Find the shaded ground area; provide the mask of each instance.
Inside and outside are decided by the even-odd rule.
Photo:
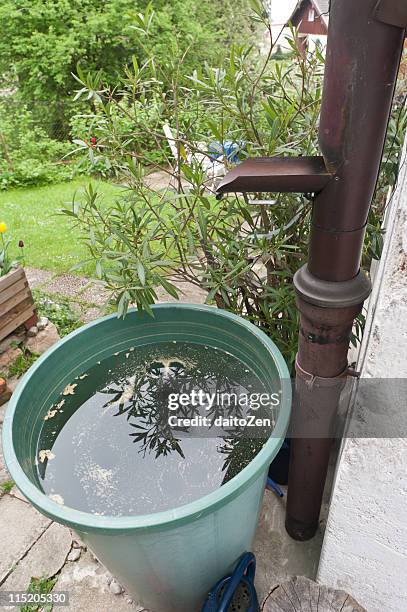
[[[0,499],[0,538],[4,551],[0,564],[0,590],[26,590],[32,576],[57,577],[54,589],[68,591],[70,598],[69,610],[77,612],[104,612],[130,610],[140,611],[145,609],[125,593],[118,583],[69,529],[52,522],[41,515],[26,502],[15,487]],[[300,575],[315,578],[322,539],[322,531],[310,542],[295,542],[288,537],[284,528],[285,501],[266,491],[253,551],[257,558],[257,590],[261,603],[276,585],[294,575]]]

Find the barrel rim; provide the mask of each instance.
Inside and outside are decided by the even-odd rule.
[[[289,372],[283,357],[276,345],[265,333],[250,322],[235,314],[212,306],[183,303],[165,303],[152,306],[154,311],[176,309],[207,313],[228,319],[236,324],[244,327],[265,346],[273,359],[283,387],[282,399],[276,425],[271,436],[262,449],[250,463],[227,483],[218,489],[194,501],[172,509],[150,514],[130,516],[102,516],[80,511],[70,507],[60,505],[52,500],[34,484],[30,480],[22,468],[14,450],[12,426],[14,415],[17,409],[20,396],[31,379],[44,362],[63,345],[85,331],[117,317],[115,314],[102,317],[83,326],[66,336],[45,352],[22,378],[13,394],[6,411],[3,426],[3,446],[5,462],[12,478],[23,495],[41,512],[56,521],[85,533],[105,532],[111,534],[144,530],[163,529],[181,526],[217,510],[236,497],[260,477],[266,477],[266,468],[276,455],[284,440],[290,418],[292,394]],[[136,308],[128,311],[137,314]]]

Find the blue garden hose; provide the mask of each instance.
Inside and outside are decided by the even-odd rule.
[[[269,477],[267,477],[266,488],[267,488],[274,491],[279,497],[283,497],[284,495],[283,491],[281,489],[275,481]]]
[[[248,606],[244,612],[259,612],[259,606],[257,596],[254,585],[254,581],[256,568],[256,561],[253,553],[245,553],[240,559],[232,575],[225,577],[218,581],[209,594],[201,612],[227,612],[231,603],[233,606],[233,600],[237,593],[239,588],[243,588],[248,596],[249,601]]]
[[[239,561],[232,575],[223,578],[217,582],[208,595],[207,599],[201,612],[227,612],[238,590],[243,589],[249,602],[247,607],[244,612],[259,612],[259,606],[254,584],[256,565],[255,556],[251,553],[245,553]],[[266,488],[274,491],[279,497],[283,497],[284,493],[275,481],[267,476]]]

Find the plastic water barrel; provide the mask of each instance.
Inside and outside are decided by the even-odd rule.
[[[288,425],[291,405],[291,385],[286,365],[277,347],[262,331],[238,316],[213,307],[182,304],[164,304],[153,307],[154,316],[131,310],[124,320],[113,316],[103,318],[84,326],[63,339],[42,356],[24,376],[12,397],[6,413],[3,428],[4,457],[11,476],[22,493],[42,513],[60,523],[73,528],[101,561],[135,599],[154,612],[194,612],[200,609],[210,588],[223,576],[231,572],[240,556],[252,546],[269,466],[283,443]],[[255,373],[270,391],[283,388],[274,432],[262,449],[249,465],[219,489],[191,503],[156,514],[114,517],[95,515],[57,504],[42,492],[35,465],[39,435],[45,415],[64,387],[76,377],[104,358],[130,347],[173,341],[198,343],[229,351]]]

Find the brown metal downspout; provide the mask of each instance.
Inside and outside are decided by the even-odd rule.
[[[319,134],[320,146],[327,168],[334,176],[314,199],[308,264],[299,270],[294,278],[300,317],[299,345],[297,359],[296,399],[294,411],[286,521],[286,529],[294,539],[303,540],[313,537],[317,528],[331,445],[331,429],[348,364],[347,354],[353,322],[370,290],[370,283],[365,274],[359,271],[360,261],[368,213],[376,183],[405,34],[405,23],[388,25],[398,19],[397,11],[405,0],[331,0],[327,53]],[[386,23],[378,20],[378,7],[386,13]]]
[[[354,320],[370,292],[370,282],[366,274],[359,270],[361,253],[369,209],[378,174],[407,23],[407,0],[331,0],[326,63],[319,135],[320,148],[324,157],[275,158],[252,158],[239,164],[225,176],[218,186],[217,195],[234,192],[315,192],[308,265],[303,266],[294,276],[300,319],[299,343],[296,367],[296,389],[291,432],[292,442],[286,520],[287,531],[294,539],[305,540],[313,536],[317,528],[332,439],[332,429],[348,366],[347,357],[350,336]]]

